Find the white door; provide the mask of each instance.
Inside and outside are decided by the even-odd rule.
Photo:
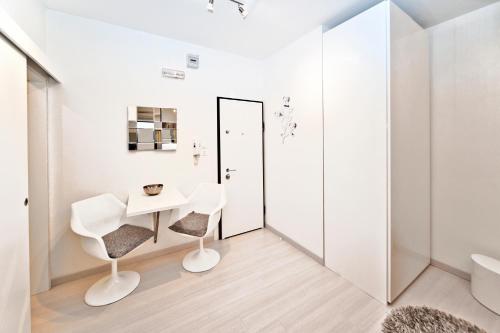
[[[263,103],[257,102],[236,100],[220,98],[219,103],[219,171],[221,183],[225,185],[228,199],[228,203],[224,209],[221,226],[223,239],[229,237],[264,227],[263,148]]]
[[[2,150],[0,181],[0,231],[0,332],[30,332],[30,301],[28,209],[25,205],[25,200],[28,196],[27,107],[27,64],[25,56],[16,49],[0,35],[0,146]]]

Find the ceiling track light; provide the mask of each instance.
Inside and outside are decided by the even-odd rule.
[[[212,13],[214,12],[214,0],[209,0],[207,6],[207,10]]]
[[[238,9],[240,13],[240,14],[244,20],[247,16],[248,14],[248,12],[245,5],[243,4],[244,5],[240,5],[242,4],[238,5]]]
[[[248,10],[246,4],[236,0],[229,0],[229,1],[234,3],[237,5],[238,11],[244,20],[246,18],[248,14]],[[207,10],[212,13],[214,12],[214,0],[209,0],[207,6]]]

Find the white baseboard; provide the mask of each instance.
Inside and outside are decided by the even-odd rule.
[[[431,259],[431,265],[444,271],[449,273],[466,280],[469,281],[471,280],[471,276],[469,273],[453,267],[447,264],[441,262],[434,259]]]
[[[294,247],[298,249],[302,252],[309,256],[316,261],[322,265],[324,265],[324,259],[318,256],[305,248],[297,243],[293,240],[288,237],[267,224],[266,222],[265,228],[272,232],[289,243]]]

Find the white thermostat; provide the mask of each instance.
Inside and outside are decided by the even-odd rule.
[[[197,69],[199,68],[199,55],[188,54],[187,57],[187,66],[188,68]]]

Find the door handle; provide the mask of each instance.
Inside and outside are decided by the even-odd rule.
[[[225,178],[228,180],[230,180],[231,177],[230,174],[226,174]]]
[[[226,172],[230,173],[228,172],[235,172],[238,170],[234,169],[233,170],[228,168],[227,167]]]

